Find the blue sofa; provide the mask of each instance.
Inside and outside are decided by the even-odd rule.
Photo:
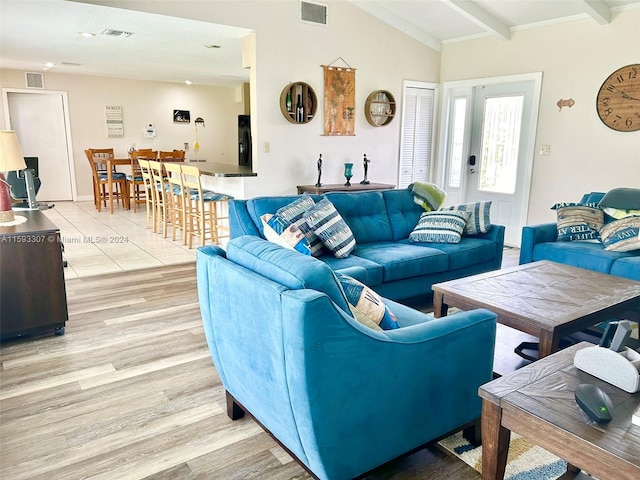
[[[481,402],[476,392],[480,385],[491,380],[497,316],[488,310],[479,309],[436,319],[391,300],[385,301],[397,318],[399,329],[376,331],[353,319],[334,273],[324,262],[253,236],[245,236],[229,241],[226,251],[216,246],[201,247],[197,253],[197,284],[205,334],[213,360],[227,394],[227,412],[233,420],[247,412],[277,439],[307,470],[320,479],[340,480],[356,477],[390,460],[474,423],[481,414]]]
[[[523,264],[541,260],[547,260],[639,281],[640,281],[640,250],[622,252],[605,250],[601,242],[563,241],[557,241],[557,222],[522,227],[521,247],[519,263]],[[606,193],[601,192],[592,192],[584,195],[579,203],[599,203]]]
[[[403,189],[378,192],[335,192],[312,197],[316,202],[324,196],[330,200],[351,229],[356,239],[356,248],[348,258],[339,259],[330,254],[318,257],[336,271],[351,268],[350,274],[372,288],[382,296],[396,300],[432,295],[431,286],[436,283],[494,270],[501,268],[504,240],[504,226],[494,224],[487,233],[463,237],[458,244],[430,243],[411,243],[408,238],[424,210],[414,202],[411,190]],[[295,200],[298,196],[276,196],[272,197],[260,197],[248,200],[231,200],[229,206],[230,238],[248,235],[264,238],[261,215],[272,213]]]

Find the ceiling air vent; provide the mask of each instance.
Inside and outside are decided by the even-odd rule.
[[[44,89],[44,76],[42,73],[34,72],[25,72],[26,83],[26,87],[29,88],[40,89]]]
[[[316,2],[312,2],[305,0],[301,0],[300,5],[300,20],[303,22],[327,26],[328,24],[328,5]]]
[[[99,33],[102,35],[117,37],[126,38],[132,35],[132,32],[128,32],[119,30],[111,29],[105,29]]]

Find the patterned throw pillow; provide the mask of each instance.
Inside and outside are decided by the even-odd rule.
[[[469,212],[454,210],[441,210],[433,212],[426,212],[422,214],[416,226],[409,236],[409,241],[414,242],[447,243],[459,243],[469,217]]]
[[[292,223],[297,229],[301,230],[308,240],[310,251],[312,256],[319,256],[323,253],[324,247],[321,241],[307,225],[304,216],[304,212],[314,207],[315,203],[312,197],[306,193],[289,204],[277,210],[275,215],[286,221]]]
[[[594,203],[578,204],[580,203],[557,203],[551,209],[557,210],[557,241],[589,241],[598,240],[599,236],[599,231],[602,227],[604,223],[604,212]]]
[[[396,317],[385,304],[381,297],[375,292],[368,287],[357,280],[347,275],[337,272],[336,275],[345,294],[351,312],[356,320],[365,325],[375,330],[389,330],[399,328]]]
[[[261,217],[265,239],[287,248],[293,249],[306,255],[311,255],[310,246],[305,234],[297,227],[295,223],[291,223],[281,218],[280,216],[271,214],[264,214]]]
[[[331,202],[327,199],[323,198],[310,209],[305,212],[304,218],[308,226],[329,250],[338,258],[346,258],[354,250],[356,243],[352,231]]]
[[[447,195],[438,185],[427,182],[416,182],[410,186],[414,198],[414,202],[422,207],[426,211],[436,211],[444,202]]]
[[[630,216],[619,220],[616,220],[607,224],[600,229],[600,234],[601,240],[607,251],[618,251],[623,252],[625,251],[640,250],[640,216]]]
[[[490,208],[493,201],[480,201],[482,202],[464,204],[448,207],[444,207],[440,210],[452,210],[465,211],[469,213],[469,218],[467,221],[464,234],[469,235],[476,235],[482,233],[486,233],[491,230],[490,215]]]

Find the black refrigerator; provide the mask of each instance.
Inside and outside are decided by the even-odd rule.
[[[251,139],[250,116],[248,115],[238,115],[238,140],[239,164],[240,166],[252,168],[252,143]]]

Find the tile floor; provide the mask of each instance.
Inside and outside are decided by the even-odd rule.
[[[121,207],[115,207],[114,214],[104,210],[97,212],[92,202],[55,202],[55,207],[43,212],[60,230],[65,249],[64,256],[69,265],[64,269],[66,278],[73,278],[138,269],[171,264],[176,264],[195,261],[196,247],[191,249],[183,245],[178,233],[178,241],[171,240],[171,229],[166,239],[160,234],[152,232],[151,228],[145,228],[146,212],[144,206],[135,213],[131,210],[125,210]]]

